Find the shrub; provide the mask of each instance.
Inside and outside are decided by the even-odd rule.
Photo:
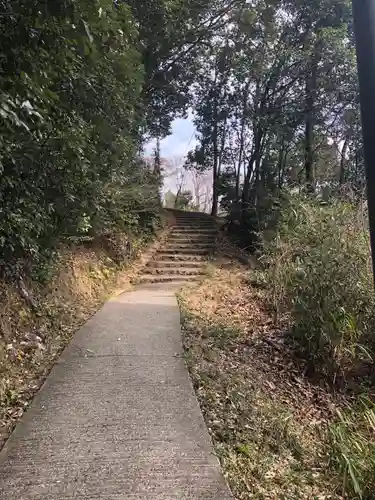
[[[157,211],[159,182],[137,158],[142,126],[140,102],[144,77],[138,39],[137,26],[130,9],[125,3],[89,0],[33,0],[29,2],[4,0],[2,4],[6,14],[0,17],[0,43],[2,50],[0,62],[0,265],[13,269],[16,262],[25,266],[48,259],[61,238],[125,227],[133,229],[140,223],[140,213]]]
[[[292,319],[292,336],[308,358],[313,368],[324,368],[334,380],[338,373],[345,374],[365,360],[370,361],[374,344],[373,334],[375,323],[375,308],[371,262],[367,224],[367,217],[362,204],[357,206],[339,201],[324,203],[308,198],[294,197],[285,199],[279,228],[275,238],[266,244],[265,258],[268,264],[269,279],[272,287],[272,303],[277,315],[285,311],[290,311]]]
[[[274,238],[265,243],[264,261],[267,269],[266,274],[271,292],[271,299],[276,318],[286,314],[290,324],[290,338],[293,343],[308,360],[311,369],[325,374],[332,384],[340,380],[347,383],[352,376],[351,385],[358,391],[363,389],[367,382],[375,382],[364,378],[364,374],[373,375],[373,363],[375,315],[375,305],[367,215],[364,203],[352,203],[336,200],[326,203],[310,197],[288,196],[283,200],[279,226]],[[357,402],[346,405],[343,410],[337,410],[337,420],[329,427],[331,463],[338,473],[342,481],[342,492],[345,498],[369,500],[374,498],[375,484],[375,405],[372,399],[360,396]]]

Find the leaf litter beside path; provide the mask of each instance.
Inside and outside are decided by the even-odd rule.
[[[179,297],[181,309],[186,357],[198,398],[210,433],[225,474],[237,499],[283,499],[287,500],[312,499],[320,500],[343,498],[337,493],[338,479],[329,466],[329,445],[327,435],[327,427],[333,416],[336,403],[333,395],[303,377],[301,369],[287,350],[281,347],[282,330],[276,328],[266,307],[262,292],[249,286],[249,268],[225,258],[219,258],[210,267],[209,274],[200,285],[183,289]]]

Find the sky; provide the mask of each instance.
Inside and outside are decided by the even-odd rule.
[[[184,119],[177,119],[172,122],[172,134],[161,141],[161,154],[162,158],[171,159],[169,158],[185,156],[188,151],[194,147],[196,143],[195,134],[195,128],[191,117]],[[145,151],[146,156],[152,155],[155,145],[155,139],[146,144]]]
[[[162,159],[171,160],[184,157],[197,143],[195,136],[196,130],[194,125],[192,115],[185,119],[177,119],[173,121],[171,128],[172,133],[161,141],[161,155]],[[177,192],[177,185],[179,182],[176,176],[166,176],[164,179],[164,192],[170,190],[173,192]],[[152,140],[145,145],[144,156],[151,156],[155,150],[156,140]],[[187,176],[184,182],[186,189],[192,189],[192,186]]]
[[[187,155],[188,151],[194,149],[198,142],[196,138],[196,129],[193,122],[193,116],[189,115],[187,118],[174,120],[171,127],[171,134],[161,141],[161,158],[170,162],[170,167],[165,167],[164,176],[164,184],[163,191],[164,195],[168,190],[176,194],[181,187],[182,180],[182,190],[189,190],[194,196],[198,196],[201,210],[210,210],[211,177],[209,171],[207,175],[197,176],[192,172],[188,172],[182,168],[178,168],[178,166],[183,166],[184,162],[183,158]],[[146,157],[152,156],[156,145],[156,140],[152,140],[145,145],[144,152]]]

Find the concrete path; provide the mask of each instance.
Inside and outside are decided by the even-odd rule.
[[[76,335],[71,344],[64,352],[28,411],[0,454],[0,500],[65,500],[69,499],[138,500],[144,499],[163,500],[183,499],[206,500],[228,500],[232,498],[223,478],[204,423],[183,358],[178,305],[173,292],[154,287],[138,290],[109,301]]]

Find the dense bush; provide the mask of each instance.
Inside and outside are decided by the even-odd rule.
[[[370,362],[375,342],[373,335],[375,323],[375,306],[366,213],[362,204],[358,205],[336,201],[325,203],[305,198],[296,197],[285,199],[279,228],[275,239],[266,244],[266,257],[268,261],[273,297],[273,305],[276,312],[290,311],[292,318],[292,336],[309,359],[312,369],[324,369],[333,380],[338,374],[345,375],[356,369],[365,362]]]
[[[136,226],[145,213],[152,214],[158,207],[158,180],[137,157],[140,125],[139,98],[142,89],[143,73],[138,47],[136,24],[126,4],[104,0],[52,0],[12,1],[2,0],[0,4],[0,145],[0,261],[4,263],[37,262],[53,248],[61,236],[83,234],[116,226]]]
[[[346,407],[339,411],[336,420],[329,427],[331,464],[339,474],[342,481],[342,492],[345,498],[360,499],[372,499],[375,486],[375,444],[374,440],[375,422],[375,408],[373,399],[375,338],[373,333],[375,328],[375,304],[366,207],[365,203],[352,203],[335,200],[325,203],[309,197],[294,196],[283,199],[279,226],[274,238],[265,243],[266,276],[276,317],[286,315],[290,325],[290,339],[297,350],[307,358],[311,372],[323,374],[331,385],[340,383],[341,388],[349,388],[351,397]],[[366,396],[355,396],[363,392]]]

